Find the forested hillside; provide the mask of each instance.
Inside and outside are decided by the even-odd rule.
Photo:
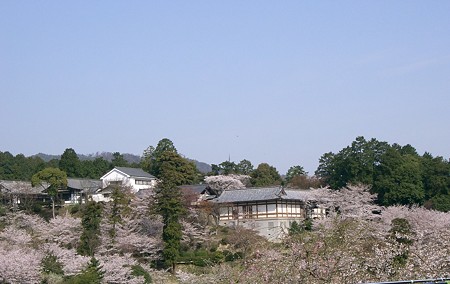
[[[316,175],[334,189],[339,189],[349,184],[365,184],[371,186],[372,192],[377,194],[377,202],[382,205],[409,205],[416,204],[442,211],[450,211],[450,164],[449,159],[427,153],[419,155],[414,147],[408,144],[404,146],[379,141],[373,138],[367,141],[364,137],[358,137],[350,145],[336,153],[329,152],[322,155]]]
[[[74,163],[79,164],[76,171],[70,177],[89,178],[97,179],[115,166],[141,167],[141,157],[133,154],[122,154],[118,152],[100,152],[88,155],[77,154],[73,149],[69,148],[61,155],[51,155],[40,153],[26,158],[22,153],[15,156],[8,152],[0,152],[0,180],[22,180],[27,181],[31,180],[31,176],[41,170],[47,167],[59,167],[63,156],[63,164],[65,159],[69,158],[69,163]],[[206,173],[211,171],[211,166],[205,163],[192,159],[188,159],[195,164],[199,172]]]

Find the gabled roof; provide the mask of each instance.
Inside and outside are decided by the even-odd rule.
[[[285,190],[279,187],[271,187],[267,188],[250,188],[231,190],[227,190],[223,191],[221,195],[217,198],[213,200],[218,203],[225,203],[248,202],[260,201],[277,200],[296,200],[307,201],[312,199],[308,191],[294,190]]]
[[[145,179],[157,179],[152,175],[139,168],[120,167],[116,167],[110,171],[100,178],[102,179],[106,176],[112,172],[117,171],[129,177]]]

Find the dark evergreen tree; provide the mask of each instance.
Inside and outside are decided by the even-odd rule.
[[[123,155],[118,152],[114,152],[113,154],[113,158],[111,162],[113,168],[116,167],[125,167],[129,166],[128,163],[125,159]]]
[[[299,176],[307,175],[307,173],[302,166],[296,165],[298,166],[293,166],[289,168],[286,174],[285,180],[286,178],[286,184],[289,184],[294,177]]]
[[[62,155],[59,162],[59,168],[64,171],[65,171],[68,177],[81,177],[81,165],[80,160],[77,154],[74,149],[70,148],[67,148]]]
[[[429,154],[425,154],[422,158],[421,162],[423,178],[424,186],[426,194],[428,198],[441,194],[445,195],[449,194],[450,186],[450,164],[441,157],[434,158]]]
[[[86,205],[83,210],[82,222],[82,226],[83,230],[80,239],[79,245],[77,251],[80,255],[89,256],[93,256],[97,247],[100,245],[100,237],[99,239],[100,231],[100,226],[102,215],[102,205],[93,201],[89,201]]]
[[[220,170],[221,168],[221,173],[225,175],[233,174],[237,173],[237,165],[233,162],[229,161],[225,161],[220,164],[219,163]]]
[[[380,163],[377,167],[376,179],[373,185],[373,191],[377,193],[379,202],[384,205],[402,204],[406,205],[415,204],[422,204],[424,200],[425,194],[422,182],[419,157],[408,154],[402,156],[401,152],[392,147],[381,157]]]
[[[146,171],[157,177],[160,175],[161,157],[164,153],[168,152],[178,154],[177,150],[171,140],[167,138],[162,138],[158,143],[156,147],[150,146],[144,151],[141,161],[141,167]]]
[[[380,158],[386,151],[390,147],[388,143],[378,141],[374,139],[367,141],[361,136],[355,139],[350,146],[344,148],[336,154],[330,152],[323,155],[322,156],[319,161],[319,166],[315,173],[334,189],[338,189],[352,183],[355,184],[359,183],[372,185],[374,180],[375,168],[380,163]]]
[[[252,164],[249,160],[243,159],[236,165],[236,171],[238,174],[249,175],[254,171],[254,168]]]
[[[275,167],[268,165],[270,164],[264,163],[262,163],[258,165],[258,167],[252,172],[251,177],[252,177],[251,181],[252,185],[257,187],[270,186],[280,185],[281,183],[281,177]]]
[[[89,263],[87,268],[85,269],[79,274],[69,278],[65,283],[70,284],[98,284],[102,283],[102,280],[104,276],[104,271],[103,271],[99,261],[94,257],[92,257]]]
[[[169,268],[170,266],[173,274],[175,271],[176,265],[180,252],[180,244],[182,236],[182,228],[179,220],[185,211],[182,201],[182,197],[179,185],[190,183],[195,173],[195,166],[179,155],[175,152],[169,150],[162,153],[158,156],[159,171],[158,176],[161,181],[156,192],[156,212],[161,215],[164,223],[163,230],[163,234],[164,248],[162,254],[164,262]]]
[[[42,259],[41,264],[41,269],[42,273],[47,274],[49,274],[64,275],[63,266],[61,262],[58,259],[53,253],[49,253]]]
[[[115,237],[117,233],[116,225],[123,223],[123,217],[127,216],[130,213],[131,209],[129,206],[130,199],[128,194],[128,189],[120,186],[116,185],[113,190],[111,196],[112,199],[110,203],[109,202],[110,208],[109,221],[112,227],[109,232],[113,242],[115,241]]]

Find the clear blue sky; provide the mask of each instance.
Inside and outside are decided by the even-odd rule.
[[[34,1],[0,0],[0,74],[1,122],[0,151],[30,155],[38,153],[61,154],[67,148],[73,148],[77,153],[86,154],[104,151],[139,154],[165,137],[171,139],[182,155],[209,163],[219,163],[230,158],[235,162],[248,158],[255,166],[266,161],[284,174],[291,165],[302,165],[310,174],[316,170],[320,156],[326,152],[336,152],[348,145],[359,135],[393,143],[413,145],[421,155],[425,151],[448,158],[450,153],[450,1]]]

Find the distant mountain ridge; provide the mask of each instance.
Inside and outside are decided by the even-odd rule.
[[[108,161],[112,161],[113,157],[113,152],[98,152],[91,154],[86,155],[84,154],[77,154],[80,160],[93,160],[100,157]],[[202,173],[207,173],[212,171],[211,165],[206,163],[197,161],[198,160],[186,158],[190,161],[194,162],[198,170]],[[123,154],[121,153],[126,161],[131,164],[134,163],[138,164],[142,158],[137,155],[126,153]],[[59,160],[61,157],[61,155],[53,155],[42,153],[35,154],[31,157],[39,157],[46,162],[55,159]]]

